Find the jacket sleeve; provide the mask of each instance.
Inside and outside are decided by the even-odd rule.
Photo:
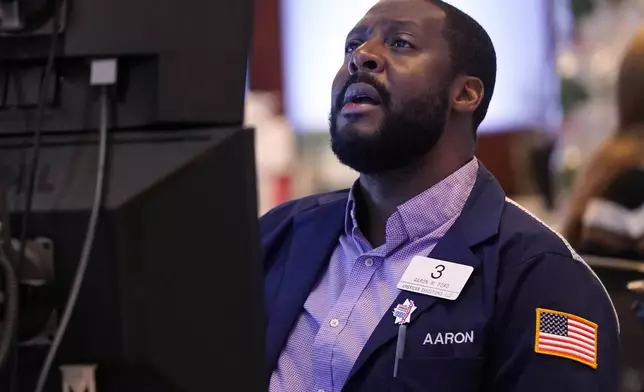
[[[582,261],[556,254],[546,254],[524,261],[505,273],[498,292],[499,312],[496,318],[492,352],[492,357],[488,390],[499,392],[569,392],[573,391],[596,392],[613,392],[618,390],[619,356],[619,327],[613,305],[600,281]],[[565,320],[584,320],[597,325],[597,334],[587,333],[581,344],[563,338],[552,352],[539,342],[550,342],[538,339],[538,333],[548,328],[556,328],[548,332],[574,335],[575,324]],[[596,359],[596,368],[591,362]]]

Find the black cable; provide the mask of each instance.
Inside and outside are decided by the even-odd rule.
[[[36,124],[34,131],[32,158],[31,164],[29,168],[29,173],[27,187],[27,191],[25,195],[25,205],[22,222],[20,241],[21,245],[18,259],[17,272],[20,273],[21,264],[24,258],[25,242],[27,234],[29,216],[31,213],[33,198],[35,190],[36,179],[39,163],[42,134],[48,89],[53,71],[55,60],[60,27],[61,9],[62,0],[56,0],[56,6],[53,23],[52,34],[47,61],[44,72],[40,82],[37,107]]]
[[[29,169],[27,188],[25,195],[20,238],[20,246],[15,271],[19,278],[26,247],[26,239],[28,231],[29,220],[31,213],[34,194],[39,163],[42,134],[46,104],[50,82],[54,67],[59,35],[60,31],[62,8],[62,0],[55,0],[55,6],[49,50],[44,73],[40,81],[36,120],[36,126],[34,130],[32,153],[32,160]],[[14,339],[14,347],[13,364],[10,379],[10,392],[16,392],[18,389],[18,335],[16,332]]]
[[[24,130],[25,136],[29,133],[30,125],[30,110],[27,109],[25,94],[23,86],[22,70],[15,70],[13,77],[15,86],[16,104],[17,109],[23,108],[24,122]],[[20,149],[21,153],[19,170],[22,172],[28,167],[28,147],[29,143],[26,137],[21,138]],[[18,190],[24,191],[24,176],[23,180],[18,186]]]

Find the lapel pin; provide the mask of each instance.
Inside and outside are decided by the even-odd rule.
[[[395,318],[395,324],[402,325],[409,323],[411,318],[411,315],[417,308],[412,300],[406,299],[403,304],[398,304],[393,311],[393,315]]]
[[[406,324],[410,323],[412,313],[417,309],[417,308],[412,300],[406,299],[403,304],[399,304],[394,308],[393,313],[395,320],[395,325],[399,325],[396,347],[393,377],[397,377],[399,362],[403,357],[404,354],[407,326]]]

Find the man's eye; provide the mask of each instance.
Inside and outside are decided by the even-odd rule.
[[[411,48],[411,44],[407,41],[402,39],[397,39],[392,42],[391,46],[397,48]]]
[[[347,43],[345,47],[345,53],[350,53],[356,50],[361,44],[360,42],[352,41],[348,43]]]

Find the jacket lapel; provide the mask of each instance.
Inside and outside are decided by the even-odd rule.
[[[267,355],[269,371],[274,369],[282,349],[285,345],[287,338],[299,315],[309,294],[323,272],[337,243],[343,227],[346,198],[327,203],[301,214],[294,220],[293,237],[280,287],[273,308],[278,310],[271,312],[266,331]]]
[[[501,215],[505,201],[505,196],[500,186],[489,172],[481,165],[476,183],[460,216],[452,227],[438,243],[428,257],[471,266],[476,270],[479,266],[481,261],[474,254],[470,248],[491,237],[497,233]],[[421,294],[402,291],[391,306],[389,311],[385,314],[367,342],[355,363],[349,377],[353,376],[376,350],[397,336],[398,326],[394,324],[393,309],[399,304],[404,303],[406,299],[412,300],[417,307],[411,318],[410,325],[423,313],[427,311],[436,303],[445,300]]]

